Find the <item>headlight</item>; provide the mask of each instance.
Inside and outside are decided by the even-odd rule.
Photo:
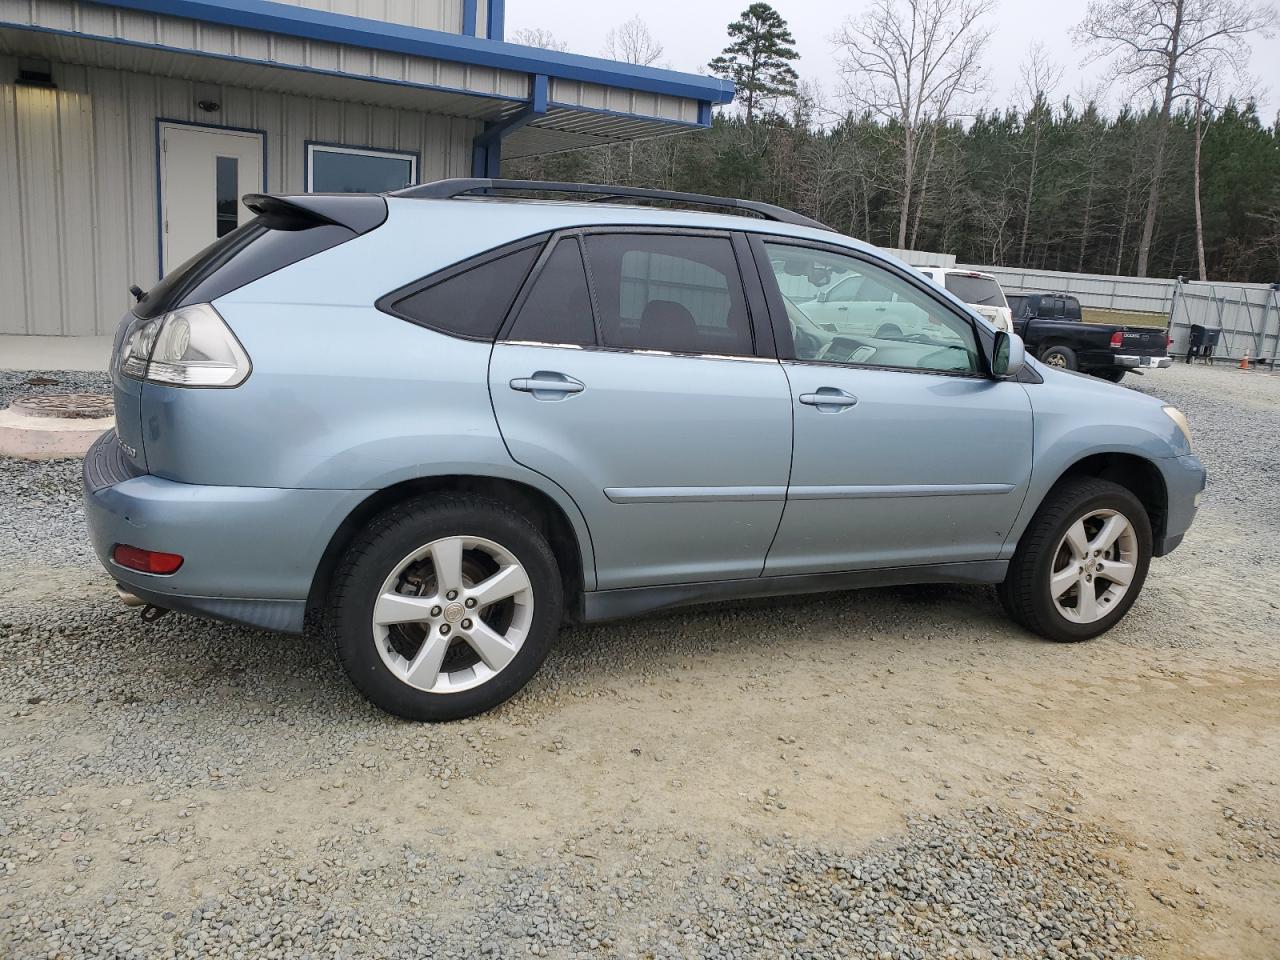
[[[1185,438],[1190,450],[1193,446],[1191,433],[1188,421],[1184,414],[1178,408],[1167,405],[1162,407],[1164,412],[1175,424],[1179,429]]]
[[[132,378],[178,386],[203,387],[234,387],[246,380],[251,368],[249,358],[230,329],[213,307],[206,303],[179,308],[156,319],[135,321],[126,332],[118,360],[121,373]]]

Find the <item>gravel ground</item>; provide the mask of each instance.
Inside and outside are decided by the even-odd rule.
[[[293,638],[171,615],[149,627],[118,605],[84,541],[77,462],[0,463],[0,638],[0,957],[624,957],[628,958],[1259,957],[1280,956],[1280,697],[1280,523],[1274,479],[1280,448],[1280,376],[1178,367],[1132,383],[1187,410],[1212,482],[1187,544],[1155,567],[1143,598],[1120,628],[1088,645],[1046,645],[1012,629],[984,588],[919,588],[727,605],[568,632],[528,691],[488,716],[448,726],[408,725],[375,712],[352,692],[327,649]],[[0,404],[19,391],[104,389],[104,378],[51,372],[58,385],[24,386],[30,375],[0,375]]]

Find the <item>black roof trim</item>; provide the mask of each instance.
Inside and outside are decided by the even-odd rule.
[[[591,195],[602,201],[622,199],[662,200],[701,206],[721,207],[753,214],[768,220],[835,232],[832,228],[818,221],[778,206],[761,202],[691,193],[628,186],[523,180],[479,178],[451,178],[413,186],[388,194],[395,197],[423,199],[449,199],[480,192],[513,191]]]

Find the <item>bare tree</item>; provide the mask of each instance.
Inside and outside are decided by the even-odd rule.
[[[1027,176],[1019,250],[1019,264],[1026,266],[1026,250],[1040,164],[1040,153],[1045,124],[1052,116],[1050,100],[1056,87],[1061,81],[1063,68],[1051,60],[1043,44],[1037,41],[1029,50],[1027,58],[1020,66],[1020,94],[1024,127],[1030,138]]]
[[[1156,130],[1144,225],[1138,249],[1137,276],[1146,276],[1159,203],[1161,182],[1173,104],[1176,99],[1193,95],[1195,78],[1214,72],[1242,74],[1249,54],[1248,35],[1259,30],[1268,36],[1273,10],[1248,0],[1091,0],[1086,17],[1076,30],[1078,41],[1093,47],[1095,59],[1111,59],[1111,79],[1124,83],[1132,92],[1158,90],[1161,104]]]
[[[543,28],[521,28],[514,31],[510,38],[510,42],[523,45],[542,48],[559,52],[567,52],[568,44],[560,40],[550,31]]]
[[[627,63],[647,66],[655,64],[663,56],[664,50],[663,44],[653,37],[646,23],[640,16],[636,15],[620,25],[609,30],[605,38],[605,54],[608,58]]]
[[[906,247],[910,212],[923,154],[931,138],[921,135],[932,125],[945,126],[965,97],[973,96],[986,85],[980,59],[990,34],[981,21],[993,8],[995,0],[874,0],[870,8],[857,18],[847,20],[832,41],[842,49],[841,65],[846,96],[853,105],[873,113],[896,127],[901,139],[902,172],[897,246]]]

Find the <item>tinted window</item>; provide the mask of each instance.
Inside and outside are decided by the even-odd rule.
[[[597,295],[603,343],[612,347],[696,353],[751,355],[752,339],[740,276],[729,240],[723,238],[670,235],[620,234],[588,236],[587,251]]]
[[[508,339],[535,342],[593,345],[596,340],[591,300],[579,244],[575,238],[561,239],[540,272],[518,315]]]
[[[401,189],[414,182],[414,158],[406,155],[384,154],[311,146],[310,192],[331,193],[365,192],[372,193],[386,192]]]
[[[1075,297],[1064,298],[1064,317],[1067,319],[1077,320],[1081,319],[1081,311],[1079,302]]]
[[[973,374],[980,370],[976,337],[971,323],[896,273],[866,260],[824,250],[773,243],[764,244],[779,289],[793,341],[793,358],[805,361]],[[822,291],[850,284],[856,280],[859,290],[876,299],[836,300],[822,295]],[[804,288],[800,297],[785,292],[800,285]]]
[[[390,295],[386,307],[381,300],[378,306],[415,323],[450,334],[475,339],[493,339],[539,253],[539,246],[535,244],[495,257],[486,254],[482,262],[451,268],[443,278],[429,282],[404,296]]]
[[[304,229],[272,229],[263,225],[260,218],[255,218],[228,233],[168,273],[132,310],[136,315],[147,318],[156,317],[181,305],[211,301],[255,280],[349,240],[357,235],[353,230],[333,224],[314,225]]]
[[[992,278],[953,273],[945,275],[945,288],[961,300],[970,304],[1003,307],[1007,305],[998,283]]]

